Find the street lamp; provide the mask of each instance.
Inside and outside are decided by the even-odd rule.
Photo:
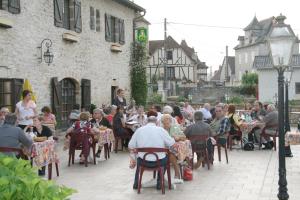
[[[278,180],[279,187],[279,191],[277,196],[279,200],[287,200],[289,197],[288,193],[286,176],[285,155],[285,147],[284,116],[284,72],[290,65],[290,61],[292,56],[293,46],[296,40],[295,34],[294,34],[289,25],[284,24],[284,20],[287,18],[281,14],[276,18],[276,22],[274,22],[271,28],[269,35],[268,42],[272,59],[271,58],[273,66],[278,72],[278,114],[279,146],[279,182]]]
[[[286,78],[285,83],[285,110],[284,108],[285,112],[285,132],[290,131],[289,114],[289,97],[288,88],[292,78],[293,68],[291,65],[289,68],[285,70],[284,74],[285,80]]]

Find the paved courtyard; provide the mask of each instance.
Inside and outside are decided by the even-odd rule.
[[[257,150],[249,152],[243,151],[239,149],[235,149],[229,153],[229,164],[226,164],[223,150],[222,153],[222,162],[215,161],[214,166],[209,170],[206,168],[200,168],[194,171],[193,175],[194,180],[180,185],[176,185],[175,189],[171,191],[167,190],[165,195],[153,188],[142,189],[141,194],[138,195],[136,190],[132,190],[133,179],[135,170],[129,169],[128,152],[112,153],[109,160],[100,160],[97,165],[90,164],[87,168],[77,163],[69,168],[67,165],[67,151],[62,151],[62,147],[60,143],[59,149],[59,153],[61,161],[60,168],[60,177],[53,179],[58,183],[77,189],[78,193],[74,194],[71,198],[73,200],[93,200],[97,199],[106,200],[112,200],[141,199],[145,200],[160,199],[166,199],[179,200],[186,199],[217,200],[276,200],[278,188],[278,163],[277,152],[273,151]],[[300,194],[299,186],[300,180],[300,146],[292,146],[294,157],[286,159],[287,165],[287,177],[290,200],[300,200]],[[149,171],[144,173],[143,180],[150,180],[152,175]],[[76,156],[78,158],[78,151]]]

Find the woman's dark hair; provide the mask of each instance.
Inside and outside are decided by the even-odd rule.
[[[235,105],[233,104],[229,104],[228,109],[228,114],[234,114],[236,110]]]
[[[120,110],[124,110],[123,106],[118,106],[116,110],[117,113],[121,112],[120,111]]]
[[[22,93],[23,100],[28,94],[32,93],[30,90],[24,90]]]
[[[80,109],[80,105],[78,104],[74,104],[72,108],[72,109],[79,110]]]
[[[161,112],[161,106],[157,105],[154,106],[156,111],[159,112]]]
[[[51,111],[50,107],[46,106],[44,106],[41,110],[41,112],[46,113],[51,113]]]
[[[180,118],[181,120],[183,117],[183,116],[181,112],[179,107],[178,106],[174,106],[173,109],[173,117],[177,117],[176,116]]]
[[[124,90],[120,88],[118,89],[117,90],[117,94],[120,94],[123,90],[124,92]]]

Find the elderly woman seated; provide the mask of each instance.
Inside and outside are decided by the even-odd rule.
[[[185,136],[181,130],[178,124],[172,124],[172,116],[168,114],[164,114],[162,117],[162,125],[164,129],[168,132],[170,136],[174,138],[176,142],[170,149],[171,152],[170,157],[170,161],[174,167],[175,175],[173,182],[176,183],[182,183],[182,181],[180,178],[180,172],[178,163],[180,163],[187,159],[189,161],[192,157],[192,153],[191,144],[189,140],[187,140]]]

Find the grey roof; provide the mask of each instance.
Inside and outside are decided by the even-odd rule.
[[[151,55],[158,49],[162,48],[164,45],[164,40],[153,40],[149,41],[149,54]],[[166,49],[179,48],[180,48],[180,45],[170,36],[168,36],[166,40]]]
[[[256,38],[255,41],[254,41],[250,44],[245,45],[241,46],[242,45],[237,45],[234,49],[244,48],[247,47],[255,45],[259,43],[262,43],[266,41],[266,37],[268,34],[270,30],[272,25],[275,18],[273,17],[272,17],[259,21],[258,22],[255,16],[254,18],[251,22],[244,30],[244,31],[248,31],[252,30],[252,35],[257,37]]]
[[[253,67],[259,70],[262,69],[270,69],[272,68],[272,64],[270,56],[269,55],[267,56],[255,56],[254,62],[253,63]],[[294,67],[300,67],[300,54],[297,54],[292,56],[291,65]]]
[[[221,69],[220,69],[218,70],[217,70],[211,79],[211,81],[220,81],[221,73]]]
[[[127,0],[112,0],[120,4],[130,8],[137,11],[141,12],[145,12],[145,9],[142,7],[138,5],[131,1]]]
[[[233,56],[228,56],[228,64],[230,68],[231,72],[231,74],[235,74],[235,57]],[[223,63],[225,63],[226,56],[225,55]]]

